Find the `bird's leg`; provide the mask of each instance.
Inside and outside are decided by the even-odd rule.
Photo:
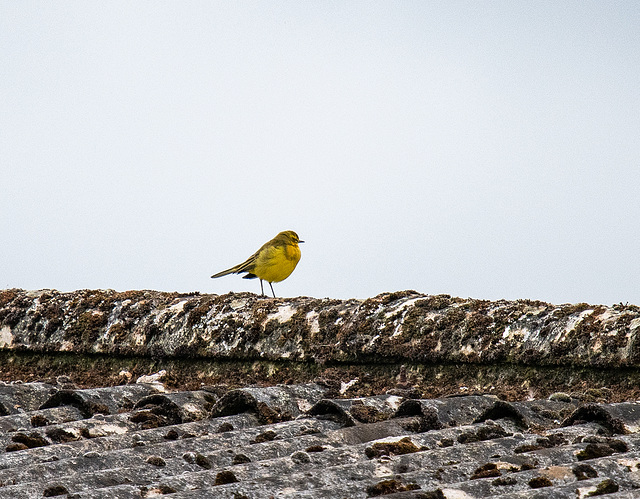
[[[273,289],[272,284],[273,283],[269,282],[270,288],[271,286],[272,293],[274,298],[276,298],[275,295],[275,293]]]
[[[263,287],[263,283],[262,279],[260,279],[261,289],[261,296],[265,296],[264,293]]]

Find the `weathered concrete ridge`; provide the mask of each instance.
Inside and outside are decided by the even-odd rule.
[[[411,291],[387,293],[365,300],[335,300],[304,297],[285,299],[262,298],[249,293],[218,295],[168,293],[152,291],[83,290],[67,293],[51,290],[29,291],[12,289],[0,291],[0,351],[50,353],[65,352],[168,358],[235,360],[301,361],[315,363],[404,363],[425,364],[444,363],[489,364],[506,363],[536,366],[558,366],[619,368],[640,366],[640,307],[629,305],[608,306],[581,304],[554,305],[536,300],[492,301],[456,298],[446,295],[426,295]]]

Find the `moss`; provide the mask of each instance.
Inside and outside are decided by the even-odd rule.
[[[523,453],[530,452],[542,449],[543,447],[537,444],[524,444],[519,446],[518,446],[514,449],[514,453]]]
[[[278,346],[283,347],[286,343],[287,338],[288,334],[288,324],[283,323],[278,320],[274,318],[265,323],[263,331],[264,336],[267,337],[277,338],[276,343]]]
[[[400,455],[418,452],[422,449],[414,444],[409,437],[405,437],[397,442],[379,442],[375,443],[371,446],[366,448],[365,451],[366,456],[370,459],[383,456],[396,455]]]
[[[251,307],[251,313],[252,319],[256,322],[261,324],[265,321],[269,314],[275,311],[277,307],[275,306],[273,301],[263,300],[255,300]]]
[[[61,485],[51,485],[44,489],[43,493],[43,497],[53,497],[58,496],[65,495],[69,493],[66,487],[65,487]]]
[[[596,422],[600,424],[608,431],[615,434],[624,434],[628,432],[622,420],[615,418],[604,408],[595,404],[586,404],[575,411],[561,424],[564,426],[570,426],[579,422],[585,421],[588,422]]]
[[[628,452],[628,445],[624,442],[618,439],[612,439],[608,438],[601,442],[590,443],[581,451],[576,454],[577,459],[581,461],[596,458],[608,456],[617,453]]]
[[[586,446],[586,448],[580,451],[576,455],[577,459],[581,461],[591,459],[608,456],[614,454],[615,452],[609,445],[597,443],[598,444],[591,443]]]
[[[362,404],[354,404],[350,409],[351,415],[357,420],[363,423],[371,423],[388,419],[392,414],[385,413],[378,410],[374,407]]]
[[[200,303],[196,305],[195,303],[189,305],[189,307],[185,303],[185,308],[192,308],[189,313],[186,325],[191,328],[200,323],[203,317],[206,316],[211,309],[213,300],[211,299],[203,299]]]
[[[232,483],[239,482],[234,473],[230,471],[226,470],[220,472],[216,474],[215,482],[214,483],[215,486],[228,484]]]
[[[145,344],[149,344],[155,337],[160,335],[162,331],[159,325],[155,323],[147,324],[143,332],[145,337],[144,342]]]
[[[59,304],[55,303],[51,303],[44,306],[43,316],[46,321],[44,328],[45,339],[49,337],[64,324],[64,312],[62,308]]]
[[[307,464],[311,462],[311,459],[307,452],[297,451],[293,453],[292,453],[290,457],[293,462],[300,465],[303,464]]]
[[[471,477],[472,480],[483,478],[494,477],[502,476],[500,471],[495,463],[486,463],[486,464],[476,469],[473,473]]]
[[[251,442],[253,444],[257,443],[261,443],[275,440],[277,437],[277,433],[272,430],[268,430],[256,436]]]
[[[444,309],[448,307],[453,304],[462,302],[463,300],[459,298],[453,298],[449,295],[445,294],[438,295],[434,295],[427,298],[418,300],[414,303],[414,307],[422,309],[424,311],[436,311]]]
[[[420,493],[416,498],[417,499],[446,499],[446,497],[441,489],[432,490],[432,491],[424,492]]]
[[[603,307],[598,307],[591,313],[578,322],[573,330],[568,333],[568,336],[574,336],[581,340],[581,342],[587,343],[595,335],[603,331],[603,325],[599,318],[599,317],[604,311]]]
[[[0,291],[0,307],[5,307],[14,300],[19,294],[20,290],[16,289],[8,289]]]
[[[120,344],[125,341],[128,337],[130,333],[130,329],[126,325],[121,322],[116,323],[111,325],[108,331],[108,336],[112,338],[112,341],[116,344]]]
[[[230,341],[238,330],[242,330],[244,325],[243,322],[233,318],[234,317],[225,317],[221,322],[220,326],[212,331],[212,339],[217,342]]]
[[[79,310],[97,309],[101,307],[104,309],[110,308],[111,303],[109,299],[109,292],[100,290],[81,290],[74,293],[74,297],[70,304],[70,309],[81,309]]]
[[[512,419],[518,426],[525,428],[529,426],[527,421],[523,414],[515,407],[511,404],[500,400],[495,402],[492,406],[484,410],[483,413],[473,422],[483,422],[487,420],[496,420],[506,418]]]
[[[418,295],[417,291],[413,290],[406,290],[402,291],[398,291],[389,293],[382,294],[377,297],[382,305],[387,305],[395,301],[412,296]]]
[[[414,490],[418,490],[421,488],[415,483],[403,484],[397,480],[392,479],[390,480],[384,480],[375,484],[374,486],[367,487],[366,492],[369,497],[373,497],[395,493]]]
[[[587,497],[591,497],[609,494],[613,493],[618,492],[619,488],[618,484],[611,479],[605,479],[597,485],[596,490],[588,494]]]
[[[513,434],[506,432],[503,428],[496,424],[488,424],[473,431],[464,432],[457,437],[458,442],[463,444],[494,439],[506,437]]]
[[[237,454],[233,457],[232,464],[235,465],[243,464],[251,462],[250,458],[244,454],[238,453],[240,454]]]
[[[146,429],[162,427],[162,423],[161,419],[158,415],[154,414],[150,411],[139,411],[130,416],[130,422],[141,424],[141,428]]]
[[[11,440],[16,443],[23,444],[29,448],[33,448],[47,446],[49,445],[49,442],[39,434],[37,432],[33,432],[27,435],[27,434],[20,432],[13,435]]]
[[[276,407],[272,408],[263,402],[258,402],[255,408],[255,413],[259,420],[264,424],[270,424],[282,422],[291,420],[292,416],[290,412],[286,411],[283,412]]]
[[[529,486],[534,489],[548,487],[553,486],[553,482],[546,477],[540,476],[538,477],[532,478],[528,483]]]
[[[8,444],[5,448],[5,452],[13,452],[18,451],[25,450],[29,448],[26,444],[20,443],[10,443],[12,444]]]
[[[151,312],[153,305],[150,300],[145,300],[135,303],[135,307],[132,309],[137,317],[141,317],[145,316]]]
[[[19,324],[24,317],[23,311],[10,308],[6,308],[4,309],[0,309],[0,325],[4,325],[12,328]]]
[[[204,469],[210,469],[212,468],[212,464],[210,460],[207,457],[200,453],[197,453],[195,457],[195,464],[196,464]]]
[[[626,347],[629,341],[629,337],[627,336],[627,332],[628,326],[624,326],[616,330],[614,334],[607,334],[602,336],[602,349],[603,353],[617,353],[618,350]]]
[[[593,307],[586,303],[578,303],[574,304],[562,305],[557,308],[552,315],[556,320],[565,318],[575,314],[577,314],[589,309]]]
[[[547,437],[536,438],[536,444],[524,444],[519,446],[514,449],[514,453],[522,453],[529,452],[546,448],[550,448],[558,446],[567,444],[567,441],[562,434],[553,434]]]
[[[506,486],[515,485],[519,482],[513,477],[509,476],[506,477],[501,477],[497,478],[490,483],[495,486]]]
[[[63,443],[80,440],[80,437],[76,436],[76,435],[61,428],[52,428],[45,433],[53,442],[58,443]]]
[[[225,422],[226,423],[221,423],[218,427],[217,432],[222,433],[232,431],[235,429],[231,423]]]
[[[178,440],[179,438],[179,433],[174,429],[170,429],[164,436],[163,438],[167,440],[172,440],[170,441]]]
[[[147,458],[146,462],[152,465],[159,467],[165,467],[167,463],[166,462],[162,457],[158,456],[151,456]]]
[[[478,336],[481,341],[487,338],[492,331],[493,319],[485,314],[484,312],[479,312],[475,311],[466,319],[466,329],[468,334],[473,337]]]
[[[319,445],[314,445],[305,449],[305,452],[309,453],[322,452],[326,449],[323,446]]]
[[[125,301],[129,300],[136,301],[145,296],[147,292],[140,290],[130,290],[122,292],[116,292],[114,296],[114,301]]]
[[[466,318],[466,312],[461,308],[450,308],[445,311],[444,314],[440,315],[436,322],[435,327],[436,330],[444,333],[454,333],[454,339],[460,339],[460,333],[458,330],[460,325]]]
[[[314,334],[314,341],[321,343],[324,343],[330,341],[334,341],[338,334],[340,329],[339,322],[340,315],[336,309],[330,308],[332,309],[322,310],[318,315],[318,321],[319,331]]]
[[[196,333],[191,341],[179,344],[174,348],[173,355],[183,358],[191,358],[206,357],[210,346],[210,342]]]
[[[36,414],[31,417],[30,424],[34,427],[42,427],[51,424],[49,420],[44,416],[41,414]]]
[[[65,331],[63,339],[85,347],[94,343],[101,333],[108,320],[107,315],[101,312],[94,312],[91,311],[82,313]]]
[[[640,399],[640,372],[636,369],[585,369],[568,366],[558,367],[526,367],[510,364],[492,365],[462,364],[414,364],[405,360],[401,366],[397,363],[367,363],[359,364],[279,361],[257,360],[228,360],[186,357],[182,358],[154,358],[109,354],[47,353],[0,351],[0,362],[3,366],[0,379],[10,381],[16,379],[54,381],[57,376],[72,374],[73,380],[80,388],[124,384],[128,379],[118,374],[123,370],[128,371],[134,381],[138,376],[163,369],[167,371],[166,383],[168,388],[198,390],[201,386],[224,385],[224,390],[251,384],[266,384],[319,382],[329,390],[327,398],[339,398],[383,394],[392,389],[409,386],[422,398],[437,398],[460,392],[459,386],[468,386],[473,392],[493,394],[504,400],[525,400],[530,397],[544,398],[560,390],[581,398],[590,388],[599,388],[605,378],[610,392],[601,392],[610,403]],[[345,394],[339,394],[340,384],[356,378],[364,379],[367,383],[357,383]],[[612,431],[624,430],[614,420],[609,420]],[[569,416],[569,407],[559,411],[561,419]],[[583,413],[576,419],[589,419]]]
[[[597,477],[598,475],[597,471],[592,467],[587,464],[583,463],[577,465],[573,467],[572,471],[578,481],[586,480],[588,479]]]
[[[153,497],[158,495],[162,495],[173,494],[179,491],[173,487],[164,484],[160,484],[150,489],[146,487],[141,487],[141,497]]]
[[[310,328],[307,319],[307,315],[311,309],[308,305],[303,305],[292,315],[288,322],[289,324],[289,329],[286,335],[286,339],[305,338],[310,338]]]

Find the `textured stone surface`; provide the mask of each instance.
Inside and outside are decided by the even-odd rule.
[[[80,499],[151,497],[170,494],[176,498],[364,498],[382,495],[400,498],[479,498],[483,497],[560,498],[582,498],[596,492],[621,497],[640,496],[640,412],[638,403],[602,404],[544,399],[510,403],[493,396],[461,396],[438,399],[409,399],[393,395],[343,399],[328,399],[329,389],[314,384],[234,389],[218,395],[209,390],[171,392],[149,383],[86,390],[39,383],[1,384],[7,400],[15,406],[31,391],[35,400],[45,387],[52,397],[64,404],[57,408],[32,408],[0,417],[0,498],[66,497]],[[96,391],[105,403],[104,412],[89,416],[76,409],[75,400],[96,400]],[[264,413],[281,415],[277,420],[265,421]],[[74,393],[74,397],[55,397],[61,391]],[[243,405],[237,400],[254,401]]]

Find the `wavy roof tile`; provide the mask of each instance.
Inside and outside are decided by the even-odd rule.
[[[539,400],[509,403],[492,396],[460,396],[429,400],[407,399],[392,395],[339,399],[324,398],[327,389],[317,384],[238,388],[220,395],[207,390],[158,393],[152,385],[138,384],[91,389],[76,389],[40,383],[11,383],[0,386],[4,405],[19,411],[1,417],[0,498],[54,497],[93,498],[147,497],[170,494],[174,497],[258,497],[361,498],[383,495],[390,497],[587,497],[592,493],[617,493],[614,497],[640,497],[640,404],[633,402],[613,404],[584,404],[577,400]]]

